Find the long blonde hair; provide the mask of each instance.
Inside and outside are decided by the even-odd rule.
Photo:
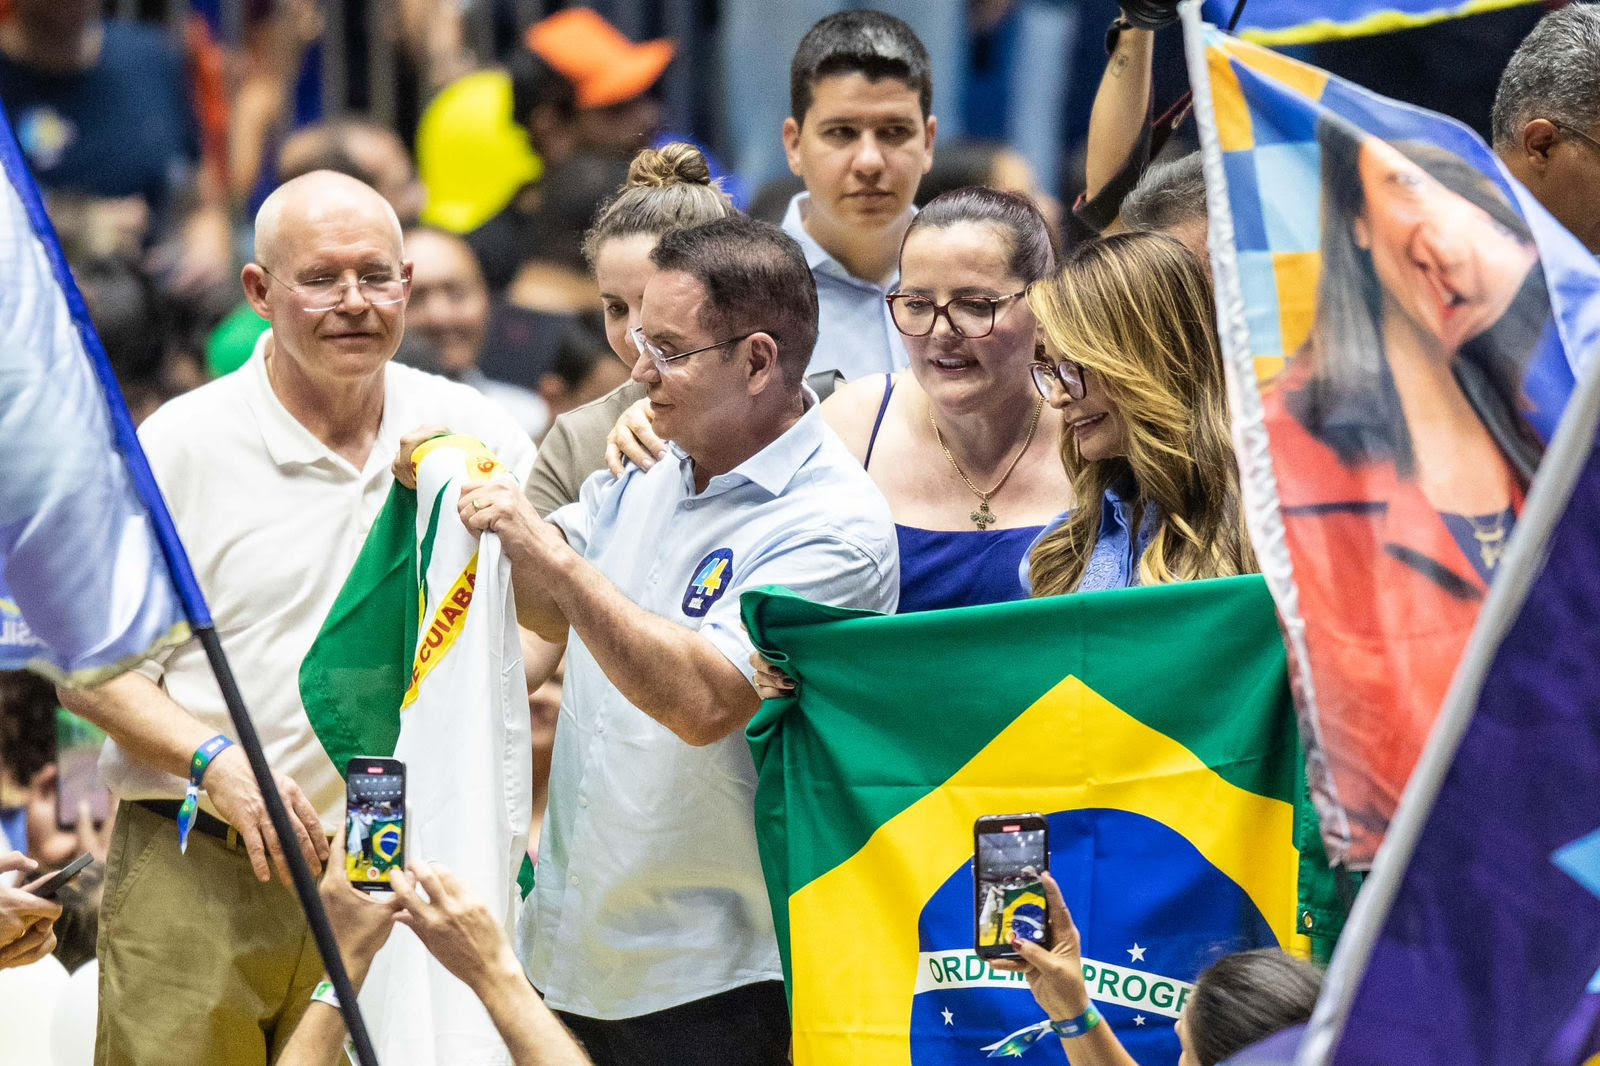
[[[1073,435],[1063,434],[1062,459],[1078,503],[1066,521],[1044,538],[1031,555],[1030,572],[1034,596],[1069,594],[1080,586],[1098,536],[1107,488],[1131,478],[1136,488],[1131,508],[1134,538],[1150,513],[1159,523],[1139,563],[1139,584],[1155,584],[1256,572],[1257,565],[1243,522],[1237,466],[1231,445],[1224,379],[1215,326],[1211,283],[1198,261],[1176,239],[1145,232],[1114,235],[1074,248],[1055,275],[1030,287],[1027,299],[1053,350],[1084,366],[1127,426],[1127,456],[1090,462],[1081,459]]]

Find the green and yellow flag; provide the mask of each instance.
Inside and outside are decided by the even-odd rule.
[[[1082,931],[1091,996],[1137,1060],[1153,1064],[1178,1060],[1174,1022],[1199,971],[1225,953],[1267,945],[1310,950],[1299,930],[1324,931],[1332,894],[1319,853],[1306,856],[1304,885],[1296,835],[1316,841],[1315,821],[1296,827],[1304,781],[1282,643],[1263,580],[1247,577],[889,617],[822,607],[773,589],[746,594],[742,610],[755,643],[799,680],[799,697],[766,703],[748,730],[759,772],[756,823],[793,1005],[796,1064],[949,1064],[978,1062],[989,1047],[1043,1017],[1022,979],[990,969],[974,952],[973,823],[979,816],[1038,811],[1049,818],[1052,870]],[[1059,1042],[1048,1041],[1035,1058],[1063,1063]]]

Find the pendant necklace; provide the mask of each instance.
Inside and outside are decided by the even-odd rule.
[[[1025,441],[999,481],[986,492],[977,488],[961,468],[943,439],[930,405],[929,420],[937,441],[947,460],[964,483],[980,500],[980,505],[968,515],[978,530],[983,531],[998,522],[998,517],[989,506],[989,500],[1000,491],[1030,446],[1036,432],[1044,402],[1042,398],[1036,403]]]

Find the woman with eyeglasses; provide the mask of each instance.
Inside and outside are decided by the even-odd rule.
[[[994,603],[1026,598],[1027,586],[1017,576],[1044,524],[1072,499],[1070,483],[1058,458],[1064,431],[1029,382],[1028,368],[1037,348],[1037,322],[1025,296],[1028,286],[1051,273],[1055,259],[1046,223],[1033,203],[1022,197],[980,187],[942,193],[915,216],[902,242],[899,288],[887,297],[895,326],[904,336],[911,363],[906,371],[848,382],[822,404],[821,412],[885,495],[895,522],[900,553],[901,613]],[[758,692],[766,699],[793,694],[794,681],[758,654],[752,657]]]
[[[1200,262],[1177,241],[1156,233],[1125,233],[1075,247],[1056,274],[1030,288],[1027,300],[1042,329],[1043,353],[1031,368],[1035,386],[1063,422],[1060,457],[1078,502],[1040,536],[1024,566],[1034,597],[1234,575],[1258,570],[1243,520],[1210,282]]]
[[[1062,429],[1030,387],[1026,371],[1036,347],[1036,322],[1024,295],[1027,285],[1049,274],[1055,260],[1046,223],[1030,200],[985,188],[966,188],[935,197],[913,220],[902,242],[899,288],[888,296],[893,322],[905,339],[911,366],[898,374],[867,377],[840,387],[822,406],[823,413],[887,498],[896,523],[900,550],[902,613],[1023,599],[1027,590],[1016,580],[1017,564],[1045,522],[1070,500],[1070,487],[1056,456]]]

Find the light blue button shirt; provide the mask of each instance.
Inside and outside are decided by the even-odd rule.
[[[802,192],[791,200],[781,227],[800,244],[816,283],[819,306],[819,335],[807,373],[838,370],[846,381],[905,368],[910,361],[902,337],[894,325],[884,297],[900,283],[897,275],[885,287],[854,276],[807,232],[801,220],[810,194]]]
[[[1138,584],[1139,563],[1160,522],[1160,511],[1152,505],[1145,511],[1137,537],[1132,536],[1134,485],[1124,480],[1107,488],[1104,494],[1098,533],[1077,592],[1086,592],[1134,587]],[[1033,552],[1043,540],[1065,523],[1073,512],[1069,510],[1051,521],[1035,539],[1021,560],[1019,576],[1024,588],[1031,589],[1030,569]]]
[[[551,1007],[598,1019],[625,1018],[672,1007],[758,981],[782,979],[770,910],[756,845],[753,814],[755,771],[746,739],[739,733],[702,748],[691,746],[625,700],[574,631],[571,635],[535,889],[524,906],[520,935],[524,963]],[[752,646],[739,621],[739,595],[746,589],[777,583],[817,602],[892,613],[898,601],[898,554],[893,522],[884,499],[814,406],[798,423],[756,455],[696,493],[691,460],[676,451],[645,474],[631,466],[619,480],[602,471],[585,481],[578,501],[550,515],[569,543],[639,606],[705,637],[749,678]]]

